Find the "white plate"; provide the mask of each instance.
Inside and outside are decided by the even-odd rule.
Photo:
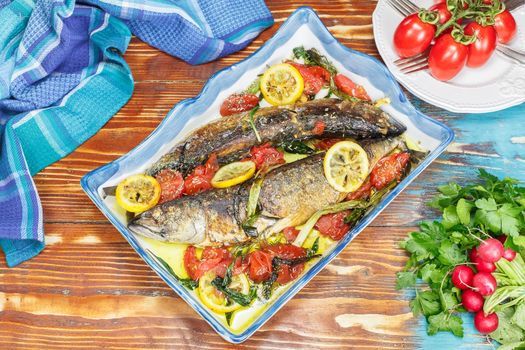
[[[525,102],[525,65],[519,65],[498,53],[494,54],[486,65],[476,69],[466,67],[453,79],[447,82],[443,82],[433,78],[428,71],[422,71],[410,74],[401,73],[393,63],[398,57],[393,48],[392,40],[394,31],[403,18],[397,11],[388,4],[387,0],[379,0],[373,15],[373,25],[375,42],[379,52],[385,63],[398,82],[419,98],[429,103],[453,112],[464,113],[481,113],[497,111]],[[508,46],[525,51],[525,5],[512,12],[518,24],[518,34]],[[433,4],[433,0],[413,0],[419,7],[428,8]]]

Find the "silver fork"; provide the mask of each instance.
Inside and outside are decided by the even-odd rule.
[[[429,51],[428,49],[422,53],[412,57],[397,59],[394,63],[400,70],[402,72],[408,74],[427,69],[428,67],[427,59]],[[387,2],[403,16],[407,16],[411,14],[419,11],[419,7],[409,0],[387,0]],[[519,64],[525,64],[525,53],[511,48],[505,45],[498,43],[496,48],[497,52]],[[505,3],[508,9],[510,4],[514,9],[524,4],[525,0],[510,0]]]

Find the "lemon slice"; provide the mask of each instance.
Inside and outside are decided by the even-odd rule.
[[[267,69],[260,81],[260,89],[266,101],[275,106],[291,104],[298,100],[302,95],[304,88],[304,81],[298,70],[290,64],[283,63],[281,64],[276,64]]]
[[[369,168],[369,161],[365,150],[359,145],[352,141],[342,141],[333,145],[327,152],[324,159],[324,174],[329,184],[338,191],[343,192],[352,192],[358,189],[367,177]]]
[[[220,168],[214,176],[211,182],[211,186],[218,188],[225,188],[233,186],[241,183],[251,178],[254,174],[256,169],[256,164],[252,161],[244,161],[240,162],[234,162],[226,165]]]
[[[145,211],[155,206],[158,202],[160,198],[161,188],[159,184],[155,178],[151,176],[143,174],[136,174],[138,175],[133,175],[127,178],[118,184],[116,191],[116,198],[117,202],[121,207],[130,212],[137,213]]]
[[[216,277],[215,272],[209,271],[200,278],[199,281],[198,293],[199,297],[204,304],[212,310],[219,313],[225,313],[234,311],[242,307],[241,305],[233,301],[229,301],[222,292],[218,291],[211,283]],[[228,285],[228,288],[244,294],[248,294],[250,290],[250,284],[245,274],[240,274],[232,277],[232,282]]]

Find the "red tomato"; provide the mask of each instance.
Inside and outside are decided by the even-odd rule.
[[[316,121],[314,125],[314,129],[313,127],[312,132],[314,135],[322,135],[325,129],[326,125],[324,121]]]
[[[184,194],[189,195],[195,194],[212,188],[211,180],[219,168],[217,157],[215,154],[211,154],[205,165],[200,165],[195,168],[192,174],[187,176],[184,182]]]
[[[291,266],[283,264],[279,266],[279,269],[278,276],[276,281],[280,284],[282,285],[287,283],[295,279],[301,274],[304,269],[304,263],[303,263],[292,266]]]
[[[347,211],[344,211],[338,213],[325,215],[320,218],[315,225],[315,228],[322,234],[329,237],[334,240],[339,240],[343,238],[345,234],[349,231],[351,225],[344,223],[345,217],[351,212]]]
[[[477,38],[475,42],[469,45],[469,52],[466,65],[469,67],[479,67],[485,64],[489,59],[493,53],[496,47],[497,34],[493,26],[483,26],[475,22],[470,22],[464,29],[464,33],[468,35],[475,35]]]
[[[362,86],[356,84],[349,78],[342,74],[337,74],[334,79],[334,81],[338,89],[344,93],[350,96],[355,97],[359,99],[369,101],[371,100],[366,91]]]
[[[436,4],[429,8],[430,11],[437,11],[439,16],[439,23],[442,24],[446,23],[452,16],[450,12],[447,7],[446,2],[441,2]]]
[[[273,256],[271,257],[277,257],[283,259],[293,259],[300,258],[306,256],[306,249],[290,244],[284,244],[280,243],[276,244],[267,246],[264,250]]]
[[[285,163],[284,154],[273,147],[268,143],[258,146],[253,146],[250,151],[252,158],[256,165],[257,169],[266,168],[271,166]]]
[[[186,249],[184,257],[184,263],[187,272],[191,279],[198,280],[204,274],[209,271],[214,271],[217,276],[224,277],[227,269],[233,260],[231,253],[227,249],[223,248],[206,247],[202,253],[201,259],[198,259],[196,255],[196,249],[193,245]]]
[[[367,198],[370,196],[371,188],[372,190],[372,185],[369,179],[368,178],[360,187],[360,188],[355,191],[350,193],[347,195],[346,200],[355,200]]]
[[[380,190],[395,180],[400,181],[403,171],[407,165],[410,158],[409,152],[404,152],[402,153],[397,153],[387,156],[386,156],[379,160],[375,167],[373,169],[370,175],[370,181],[373,187],[374,187],[378,190]]]
[[[438,80],[446,81],[451,79],[458,74],[465,65],[468,57],[468,46],[462,44],[455,41],[451,34],[447,33],[439,37],[430,51],[428,59],[428,63],[431,74]]]
[[[223,102],[221,106],[220,111],[221,116],[227,116],[250,110],[259,104],[259,99],[257,95],[251,94],[232,94]]]
[[[435,26],[431,24],[423,22],[419,17],[417,12],[406,17],[398,26],[395,31],[393,41],[395,50],[399,56],[405,58],[414,56],[423,52],[428,48],[432,41],[436,30]]]
[[[249,273],[250,279],[256,283],[260,283],[270,278],[272,271],[272,258],[270,254],[262,251],[253,251],[249,256]]]
[[[335,138],[337,139],[323,139],[316,141],[315,145],[314,145],[316,149],[323,150],[327,150],[333,146],[335,144],[343,140],[344,139],[339,139]]]
[[[235,262],[232,273],[234,275],[245,273],[247,270],[248,272],[249,264],[248,258],[238,257],[237,257],[235,261]]]
[[[286,62],[295,67],[299,72],[303,78],[304,82],[304,90],[303,90],[306,95],[313,95],[317,94],[326,83],[330,81],[330,73],[325,69],[319,66],[309,66],[297,63],[292,61]]]
[[[184,264],[186,271],[191,279],[196,280],[198,280],[202,275],[197,273],[200,263],[200,262],[196,255],[196,248],[193,246],[189,246],[186,250],[184,256]]]
[[[283,230],[283,233],[285,237],[288,242],[293,242],[297,237],[300,231],[293,227],[288,227]]]
[[[495,22],[494,27],[497,33],[498,39],[499,42],[505,44],[511,41],[515,36],[517,32],[517,27],[516,22],[512,14],[507,10],[506,10],[495,16]]]
[[[155,177],[159,183],[161,188],[161,195],[159,203],[162,203],[179,198],[182,194],[184,190],[184,180],[182,175],[180,172],[170,169],[162,169]]]

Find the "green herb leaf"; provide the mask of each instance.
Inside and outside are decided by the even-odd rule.
[[[474,206],[471,202],[466,200],[462,198],[458,200],[456,208],[457,214],[461,224],[465,225],[469,225],[471,220],[471,218],[470,214],[471,210]]]
[[[396,289],[402,289],[412,287],[414,287],[416,283],[416,276],[414,272],[410,271],[406,271],[404,272],[399,272],[395,275],[397,276],[396,283]]]
[[[459,337],[463,337],[463,329],[462,325],[463,323],[462,319],[458,316],[444,312],[439,313],[439,314],[428,317],[428,325],[427,332],[429,335],[433,335],[440,331],[451,331],[455,335]]]
[[[248,306],[254,300],[254,296],[250,295],[246,295],[239,292],[231,289],[223,285],[223,279],[217,276],[211,283],[215,288],[223,293],[226,297],[242,306]]]
[[[439,248],[439,254],[440,254],[438,258],[441,263],[445,265],[452,266],[465,262],[466,260],[465,252],[460,249],[457,245],[453,243],[448,240],[444,240]]]
[[[515,308],[508,308],[497,312],[498,318],[498,327],[495,332],[490,333],[490,337],[495,340],[503,344],[508,344],[518,342],[525,340],[525,334],[522,328],[519,327],[513,320],[515,313]]]
[[[422,315],[427,316],[434,315],[440,312],[441,306],[439,299],[439,295],[435,292],[428,290],[429,291],[416,292],[416,297],[410,301],[409,305],[414,315],[415,316]]]
[[[158,260],[169,273],[184,287],[188,289],[193,290],[198,287],[199,283],[198,282],[188,278],[189,279],[184,279],[179,277],[173,270],[169,264],[164,260],[158,256],[155,256]]]
[[[284,151],[295,154],[314,154],[316,151],[303,142],[298,140],[293,140],[291,141],[283,142],[279,144],[278,143],[278,147],[281,147]]]

